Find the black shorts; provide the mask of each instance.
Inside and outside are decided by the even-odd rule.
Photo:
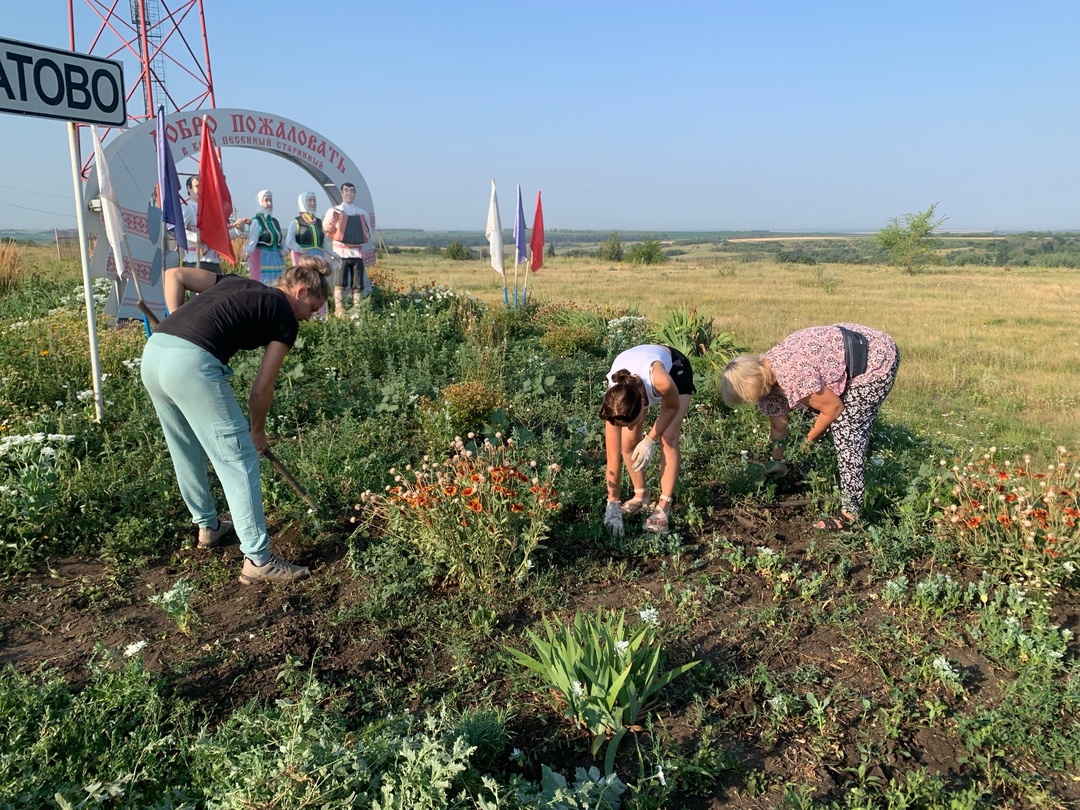
[[[679,395],[691,395],[696,393],[693,376],[693,370],[689,360],[685,355],[673,347],[665,346],[671,354],[672,364],[670,375],[676,386]]]
[[[203,262],[199,265],[193,262],[185,262],[180,263],[180,267],[191,268],[199,268],[214,273],[220,278],[223,274],[220,264],[215,262]]]
[[[343,258],[337,269],[332,271],[332,282],[334,287],[352,288],[361,291],[365,286],[364,276],[365,266],[362,257]]]

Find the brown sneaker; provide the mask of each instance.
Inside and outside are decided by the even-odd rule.
[[[216,529],[211,529],[207,527],[200,527],[198,538],[198,548],[206,550],[213,549],[223,544],[225,536],[232,531],[233,525],[231,521],[219,517],[218,521],[219,525]]]
[[[250,585],[259,582],[268,582],[286,584],[291,584],[311,576],[308,567],[297,566],[289,563],[276,554],[271,554],[266,565],[258,566],[249,559],[245,558],[239,580],[241,584]]]

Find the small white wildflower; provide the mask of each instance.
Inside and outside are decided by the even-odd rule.
[[[584,697],[585,693],[584,687],[581,682],[575,680],[572,684],[572,692],[575,698],[579,698]]]
[[[623,657],[627,652],[631,643],[627,640],[622,640],[617,642],[615,646],[616,652],[619,657]]]
[[[130,644],[124,649],[124,656],[129,658],[139,654],[147,645],[147,640],[141,640]]]
[[[666,786],[666,781],[664,772],[662,767],[658,767],[658,771],[656,777],[659,781],[662,786]]]
[[[520,763],[524,760],[524,753],[518,748],[514,748],[510,755],[510,759],[515,762]]]
[[[659,610],[651,607],[640,610],[639,615],[640,619],[647,624],[654,626],[658,626],[659,622]]]

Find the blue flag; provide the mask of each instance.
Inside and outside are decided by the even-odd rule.
[[[162,215],[162,227],[173,229],[178,248],[184,251],[188,249],[187,239],[180,200],[180,185],[173,157],[166,138],[163,107],[158,107],[156,122],[156,135],[158,182]]]
[[[524,218],[520,185],[519,183],[517,186],[517,207],[514,226],[514,239],[516,247],[516,253],[515,266],[525,262],[528,258],[526,242],[526,228]]]

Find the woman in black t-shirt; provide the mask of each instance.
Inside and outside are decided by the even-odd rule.
[[[291,583],[310,575],[307,568],[290,564],[270,552],[261,491],[259,455],[268,445],[265,429],[276,380],[285,357],[295,341],[300,321],[307,321],[325,303],[330,291],[325,262],[312,256],[286,271],[273,288],[240,276],[226,276],[165,318],[147,344],[142,357],[141,374],[163,428],[183,498],[199,530],[198,548],[215,549],[230,530],[235,529],[245,559],[239,582],[246,584],[263,581]],[[249,395],[250,426],[228,382],[230,360],[237,351],[264,348],[263,358]],[[231,510],[232,521],[221,519],[208,484],[207,460],[214,466]]]

